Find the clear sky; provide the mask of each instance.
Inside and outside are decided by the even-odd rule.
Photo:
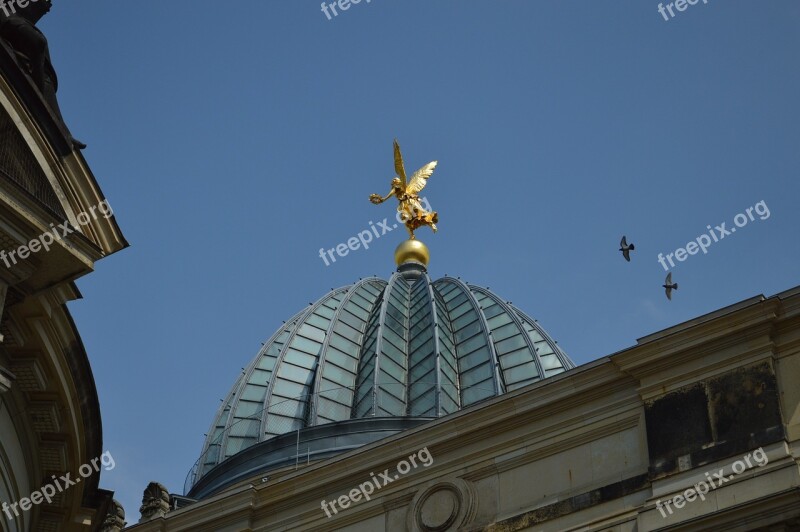
[[[436,158],[440,163],[423,194],[440,214],[439,232],[419,231],[432,252],[431,277],[450,274],[491,289],[538,319],[578,365],[634,345],[638,338],[758,294],[772,295],[800,284],[798,169],[800,161],[800,2],[789,0],[702,0],[665,21],[654,0],[588,1],[364,0],[328,20],[316,0],[126,2],[55,0],[52,12],[39,24],[48,36],[59,77],[62,108],[75,136],[89,144],[85,153],[132,247],[100,263],[95,273],[77,282],[86,299],[70,304],[92,362],[102,409],[105,447],[115,456],[116,469],[102,474],[101,485],[116,492],[134,524],[144,487],[153,479],[179,494],[221,400],[244,367],[281,322],[331,289],[374,273],[387,278],[393,271],[393,250],[406,234],[399,228],[327,266],[318,255],[393,214],[394,205],[370,205],[369,193],[386,193],[393,174],[391,142],[398,137],[410,171]],[[657,261],[724,222],[729,231],[736,215],[762,201],[771,214],[763,221],[755,210],[742,228],[670,268],[680,287],[670,303],[661,288],[666,271]],[[630,264],[616,251],[623,233],[637,246]]]

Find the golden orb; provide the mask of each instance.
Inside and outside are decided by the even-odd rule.
[[[426,245],[420,241],[415,239],[413,240],[409,239],[402,242],[395,250],[395,261],[398,266],[410,262],[415,262],[427,267],[430,258],[430,254]]]

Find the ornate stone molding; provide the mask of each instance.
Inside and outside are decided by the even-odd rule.
[[[472,483],[459,478],[451,478],[442,480],[437,480],[422,486],[413,499],[409,507],[407,522],[408,530],[415,532],[440,532],[459,529],[469,524],[474,519],[477,507],[475,492]]]
[[[141,518],[138,523],[142,523],[159,518],[164,517],[170,509],[170,497],[168,489],[162,484],[155,482],[151,482],[144,491],[142,503],[140,508]]]
[[[124,508],[122,506],[117,500],[112,500],[108,513],[100,528],[100,532],[120,532],[126,525]]]

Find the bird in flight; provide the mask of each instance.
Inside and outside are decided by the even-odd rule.
[[[635,247],[633,243],[628,244],[624,235],[623,235],[620,243],[620,247],[619,251],[621,251],[623,256],[626,261],[630,262],[630,251],[634,251]]]
[[[672,290],[678,290],[678,283],[672,283],[672,274],[673,273],[669,272],[666,277],[664,286],[662,285],[665,289],[666,297],[671,301]]]

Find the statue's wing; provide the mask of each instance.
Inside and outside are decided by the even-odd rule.
[[[412,176],[406,189],[406,194],[416,194],[421,191],[425,187],[430,176],[433,174],[434,170],[438,163],[437,161],[432,161],[415,172]]]
[[[399,145],[396,139],[394,141],[394,151],[395,171],[398,177],[401,179],[404,190],[407,184],[407,179],[405,171],[402,157]]]

